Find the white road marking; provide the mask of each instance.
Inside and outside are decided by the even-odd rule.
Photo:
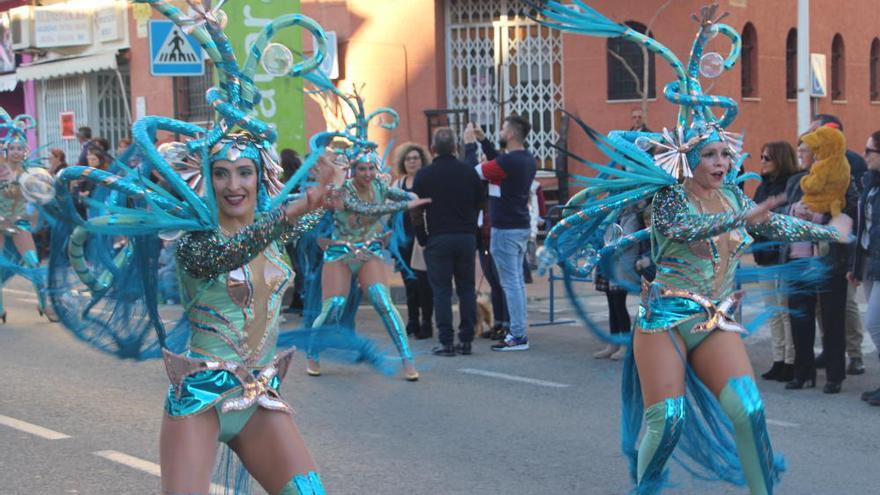
[[[766,423],[769,424],[784,427],[799,427],[800,425],[796,423],[793,423],[779,420],[769,419],[770,418],[766,419]]]
[[[467,374],[482,376],[507,380],[547,387],[556,388],[566,388],[571,386],[568,384],[542,380],[496,372],[484,370],[468,368],[462,368],[457,371]]]
[[[121,464],[157,477],[161,477],[161,469],[159,465],[115,450],[94,451],[93,454],[116,463]],[[210,488],[211,492],[215,492],[220,493],[224,491],[225,487],[215,484],[211,484]]]
[[[27,433],[50,440],[57,440],[69,438],[71,436],[45,428],[6,416],[0,414],[0,423],[7,426],[18,430]]]

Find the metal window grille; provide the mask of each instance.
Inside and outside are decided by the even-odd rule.
[[[38,139],[40,147],[51,148],[60,148],[65,152],[69,164],[75,165],[81,150],[81,146],[77,139],[61,139],[61,132],[60,113],[65,112],[73,112],[76,127],[89,126],[88,99],[89,90],[88,83],[90,79],[88,75],[79,75],[70,77],[37,81],[38,99]]]
[[[786,89],[786,99],[797,99],[797,30],[793,28],[789,30],[786,41],[786,57],[785,61],[786,69],[785,85]]]
[[[753,97],[757,96],[757,73],[758,67],[757,48],[757,37],[755,29],[751,23],[747,23],[743,30],[742,37],[742,51],[741,82],[741,93],[743,97]]]
[[[97,116],[97,122],[93,121],[93,136],[107,139],[111,147],[109,153],[113,154],[120,140],[129,136],[131,125],[131,116],[127,97],[130,93],[130,75],[127,64],[119,67],[119,75],[115,72],[101,72],[94,74],[93,78],[96,84],[92,85],[95,93],[92,99],[94,106],[92,114]]]
[[[607,43],[607,50],[617,55],[624,60],[626,64],[610,53],[606,54],[607,62],[608,100],[622,100],[641,99],[639,88],[643,78],[644,68],[644,55],[641,47],[638,43],[618,38],[610,38]],[[655,60],[654,53],[648,51],[648,98],[656,98],[656,87]],[[631,21],[624,24],[641,33],[646,33],[646,25]],[[631,73],[627,68],[632,69]],[[637,78],[633,77],[633,72]]]
[[[833,38],[832,47],[832,53],[831,70],[832,74],[831,83],[831,92],[833,100],[841,100],[845,98],[845,48],[842,36],[838,34]]]
[[[870,81],[870,98],[872,102],[880,100],[880,74],[877,73],[880,71],[880,39],[874,38],[871,44],[870,53],[869,75]]]
[[[213,85],[213,65],[209,62],[205,62],[205,75],[199,76],[174,78],[176,117],[177,119],[195,123],[206,126],[214,120],[214,114],[213,107],[205,100],[205,94]]]
[[[541,26],[528,16],[536,14],[524,0],[447,0],[446,52],[447,72],[447,108],[466,110],[468,120],[482,126],[488,136],[496,137],[505,117],[517,114],[528,119],[532,126],[532,132],[527,140],[527,145],[537,158],[542,168],[554,168],[557,152],[553,145],[558,140],[563,98],[562,37],[560,32]]]

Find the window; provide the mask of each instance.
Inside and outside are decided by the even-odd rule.
[[[610,38],[607,43],[608,100],[621,100],[642,99],[640,92],[643,80],[644,62],[642,48],[638,43],[618,38]],[[655,56],[653,52],[648,51],[648,87],[647,98],[656,98]],[[647,31],[645,25],[631,21],[624,23],[629,27],[643,34]]]
[[[844,100],[846,96],[845,91],[845,48],[842,36],[840,34],[836,34],[833,39],[832,45],[831,68],[831,94],[832,100]]]
[[[742,37],[741,93],[743,97],[758,97],[758,55],[757,36],[756,31],[752,23],[746,23],[743,29]]]
[[[174,77],[175,108],[176,118],[180,120],[205,125],[213,121],[214,115],[212,106],[208,104],[205,97],[207,90],[213,86],[213,65],[207,60],[205,66],[205,72],[203,76],[179,77]]]
[[[880,72],[880,39],[874,38],[871,44],[870,53],[869,73],[870,95],[871,102],[880,101],[880,74],[877,73]]]
[[[797,57],[798,53],[797,46],[797,29],[793,28],[789,30],[786,40],[786,46],[785,65],[786,69],[785,78],[786,99],[797,99]]]

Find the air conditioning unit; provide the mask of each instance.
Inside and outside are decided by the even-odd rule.
[[[11,25],[10,29],[12,37],[12,46],[14,50],[22,50],[34,47],[34,6],[22,6],[10,10]]]

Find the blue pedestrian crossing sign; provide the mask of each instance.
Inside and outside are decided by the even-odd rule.
[[[149,20],[150,67],[151,75],[156,76],[199,76],[204,74],[204,58],[202,48],[194,38],[188,35],[170,20]]]

